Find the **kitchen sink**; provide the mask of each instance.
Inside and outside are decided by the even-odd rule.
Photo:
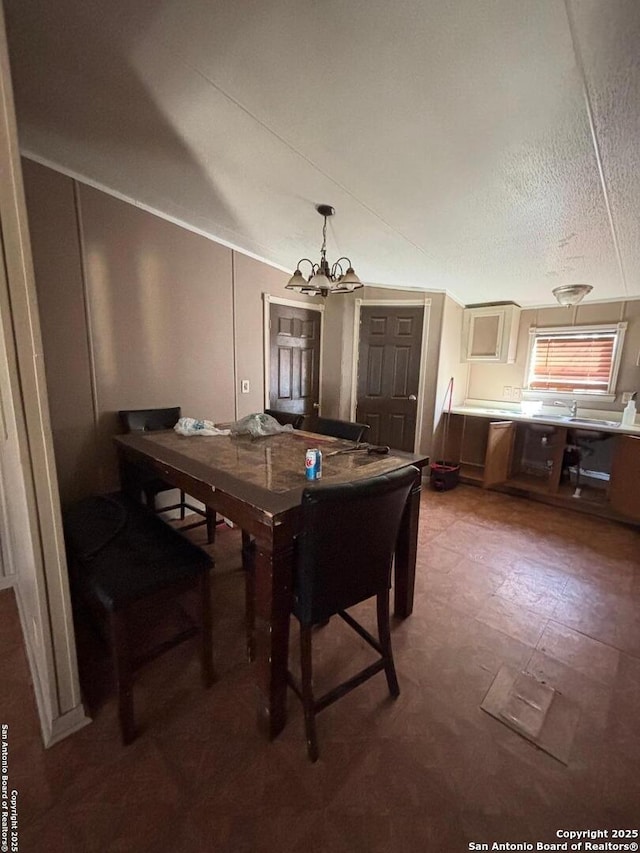
[[[570,416],[558,415],[553,414],[549,415],[544,414],[540,413],[536,413],[532,415],[533,418],[554,421],[565,422],[570,420]]]
[[[583,424],[585,425],[592,426],[619,427],[621,423],[608,421],[607,420],[575,418],[569,417],[567,422],[579,425]]]
[[[590,427],[601,427],[616,428],[620,426],[620,422],[614,422],[606,420],[592,419],[559,415],[547,415],[538,413],[531,416],[534,418],[562,423],[570,425],[580,426],[582,425]]]

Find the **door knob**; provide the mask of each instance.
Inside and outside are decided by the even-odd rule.
[[[319,404],[318,402],[314,402],[313,404],[313,408],[317,410],[319,409]]]
[[[414,402],[417,401],[417,397],[415,394],[411,394],[408,398],[409,400]]]

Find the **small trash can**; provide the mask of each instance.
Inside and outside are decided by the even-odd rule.
[[[459,476],[460,466],[450,462],[442,461],[432,463],[430,467],[430,484],[433,489],[437,491],[446,491],[455,488],[459,481]]]

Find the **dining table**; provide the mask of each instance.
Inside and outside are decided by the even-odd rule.
[[[132,494],[139,490],[140,476],[152,475],[182,490],[233,523],[255,542],[255,668],[258,727],[268,738],[275,738],[286,724],[286,704],[289,632],[293,579],[295,539],[301,528],[301,502],[304,489],[310,485],[305,473],[306,450],[318,447],[323,452],[322,483],[333,484],[351,482],[394,471],[407,466],[415,466],[418,470],[404,510],[394,558],[393,592],[395,617],[405,619],[412,613],[413,603],[422,470],[429,461],[427,456],[392,450],[378,454],[346,440],[295,430],[254,438],[248,435],[182,435],[171,430],[133,433],[115,436],[122,490]]]

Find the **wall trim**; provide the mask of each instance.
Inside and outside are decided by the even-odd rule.
[[[362,306],[369,307],[423,307],[423,323],[420,359],[420,365],[416,421],[414,441],[414,452],[418,453],[422,432],[424,416],[423,412],[426,380],[425,375],[425,366],[429,334],[430,310],[432,302],[431,298],[427,297],[421,299],[379,299],[367,300],[359,297],[355,301],[351,374],[352,378],[351,387],[350,417],[352,421],[356,421],[358,369],[360,337],[360,319]]]
[[[70,735],[92,723],[92,719],[86,715],[84,707],[78,704],[75,708],[52,721],[48,731],[45,735],[44,742],[45,748],[49,748]]]
[[[84,705],[80,703],[60,716],[55,716],[47,701],[44,686],[41,681],[39,669],[37,665],[37,657],[33,647],[34,637],[33,633],[30,629],[19,586],[14,586],[17,606],[24,642],[25,651],[32,679],[37,709],[45,748],[51,746],[68,735],[92,722],[91,718],[86,715]]]
[[[12,580],[15,576],[15,568],[14,564],[13,551],[9,543],[7,534],[0,537],[0,589],[4,588],[3,581],[7,579]],[[7,532],[9,531],[9,519],[6,500],[4,484],[4,479],[0,470],[0,521],[2,524],[2,529]],[[2,411],[2,400],[0,396],[0,416],[2,419],[2,440],[6,441],[8,437],[4,415]]]
[[[262,296],[263,300],[263,331],[264,353],[264,409],[269,408],[270,359],[270,305],[275,304],[317,311],[321,314],[320,352],[319,365],[319,397],[318,402],[321,406],[322,389],[323,359],[325,325],[323,321],[325,305],[320,303],[304,303],[298,300],[275,296],[265,292]]]
[[[10,412],[4,411],[9,439],[3,442],[2,463],[12,462],[11,493],[5,494],[10,518],[19,519],[22,539],[11,543],[14,559],[16,596],[44,737],[56,716],[76,708],[81,701],[58,487],[49,414],[45,370],[19,150],[4,15],[0,5],[0,158],[6,167],[0,170],[0,207],[2,222],[0,241],[4,254],[4,266],[0,280],[0,299],[3,314],[0,335],[0,368],[9,378],[3,403],[12,405]]]

